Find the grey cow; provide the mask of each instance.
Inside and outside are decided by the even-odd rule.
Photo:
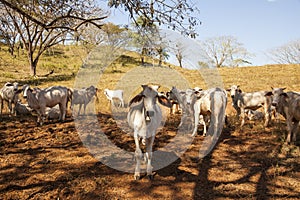
[[[273,98],[272,105],[276,108],[276,112],[284,116],[286,120],[288,134],[287,135],[286,142],[288,143],[292,143],[296,142],[296,136],[298,131],[300,118],[300,93],[291,91],[287,92],[284,92],[285,88],[272,88],[272,91],[268,92],[265,96],[272,96]]]

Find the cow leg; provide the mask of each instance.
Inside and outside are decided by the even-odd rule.
[[[288,131],[287,136],[286,142],[289,144],[291,143],[291,137],[293,129],[293,124],[292,120],[290,116],[287,116],[286,122],[287,126],[287,133]]]
[[[292,141],[290,142],[295,143],[296,142],[297,132],[298,134],[299,121],[295,121],[293,124],[292,133],[292,137],[291,135],[292,139],[291,137]]]
[[[203,136],[206,136],[207,131],[206,122],[206,116],[203,116]]]
[[[267,127],[268,127],[271,119],[271,107],[265,106],[265,110],[264,108],[265,114],[265,121],[264,126]]]
[[[2,115],[2,109],[3,109],[3,100],[1,99],[1,103],[0,103],[0,114]],[[1,97],[0,97],[1,98]]]
[[[124,102],[122,98],[121,101],[121,107],[124,107]]]
[[[8,103],[9,111],[10,115],[13,114],[12,103],[9,99]]]
[[[194,129],[192,135],[193,138],[197,133],[198,126],[199,122],[199,114],[197,113],[195,113],[194,120],[195,121],[194,124]]]
[[[66,104],[62,103],[64,104],[59,104],[60,112],[60,116],[59,120],[64,121],[65,120],[66,110]]]
[[[84,115],[86,115],[86,108],[87,104],[85,102],[84,107]]]
[[[152,160],[152,149],[155,136],[153,136],[151,137],[146,139],[146,150],[147,166],[147,170],[146,168],[148,178],[151,180],[153,179],[152,168],[151,162]]]
[[[135,156],[136,164],[134,178],[135,180],[139,180],[140,178],[140,169],[141,161],[143,156],[142,152],[140,148],[139,142],[139,138],[137,134],[135,132],[134,136],[135,144],[136,145]]]
[[[240,115],[242,121],[241,122],[241,127],[240,125],[241,129],[244,125],[245,123],[245,113],[244,108],[241,108]]]
[[[81,107],[82,109],[82,104],[79,104],[78,116],[80,115]]]

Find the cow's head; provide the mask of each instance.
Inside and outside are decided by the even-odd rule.
[[[275,88],[271,87],[272,91],[267,92],[265,95],[265,96],[272,97],[272,103],[271,103],[275,108],[279,106],[278,105],[282,97],[287,97],[287,94],[283,91],[287,88]]]
[[[157,99],[160,104],[170,108],[172,106],[170,100],[164,95],[158,92],[159,86],[155,85],[142,85],[143,91],[137,95],[133,98],[131,100],[129,103],[129,107],[130,106],[134,103],[140,104],[141,103],[143,104],[143,108],[145,112],[145,115],[146,121],[150,121],[151,119],[151,117],[153,117],[156,110],[155,108],[156,104],[156,101]]]
[[[237,94],[242,92],[240,88],[239,89],[239,85],[233,85],[229,88],[225,90],[229,92],[232,99],[234,99],[234,98]]]
[[[25,98],[26,100],[27,96],[28,91],[32,91],[29,85],[25,84],[22,88],[23,92],[23,98]]]

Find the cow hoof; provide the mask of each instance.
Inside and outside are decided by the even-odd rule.
[[[136,181],[139,180],[140,180],[140,176],[139,175],[135,175],[134,178]]]
[[[148,179],[151,180],[153,180],[154,176],[152,175],[148,175]]]

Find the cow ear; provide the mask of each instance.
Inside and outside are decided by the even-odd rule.
[[[158,100],[160,104],[169,108],[173,107],[172,106],[171,102],[170,101],[167,97],[163,96],[158,96]]]
[[[231,88],[227,88],[226,91],[229,91],[227,92],[231,91]]]
[[[139,94],[137,95],[133,98],[130,100],[129,105],[130,107],[131,105],[131,104],[140,102],[143,98],[145,96],[141,94]]]
[[[285,86],[284,88],[280,88],[283,90],[287,89],[286,88]]]
[[[15,93],[16,94],[20,94],[23,90],[22,89],[18,89]]]
[[[269,92],[266,92],[264,96],[272,96],[273,95],[272,91],[267,91]]]

